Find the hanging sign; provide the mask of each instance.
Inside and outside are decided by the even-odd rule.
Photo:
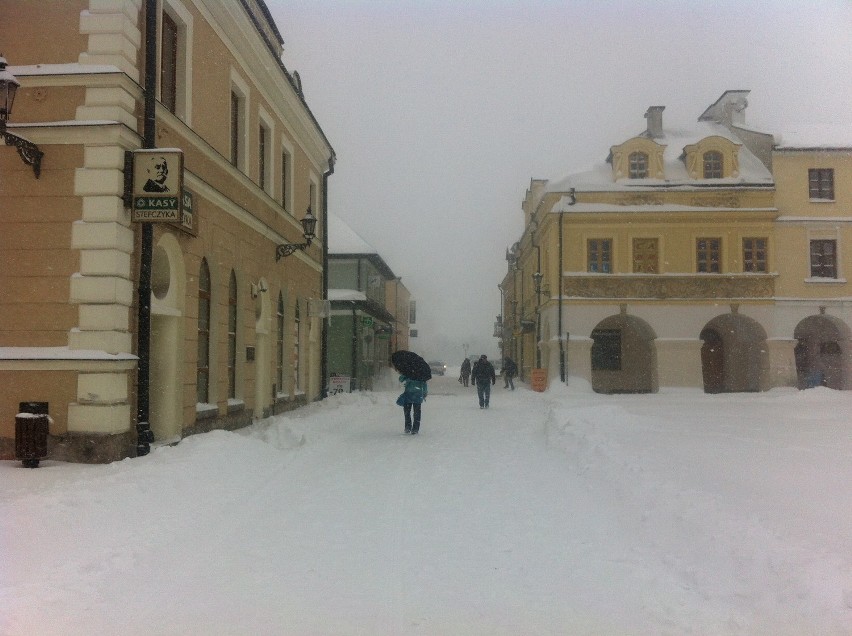
[[[168,148],[134,150],[133,166],[132,211],[131,220],[135,222],[169,222],[182,223],[182,199],[183,153],[180,149]]]

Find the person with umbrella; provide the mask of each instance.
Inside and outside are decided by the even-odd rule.
[[[398,398],[396,403],[404,408],[404,425],[405,434],[418,435],[421,422],[422,405],[428,394],[428,387],[427,382],[431,377],[431,371],[427,362],[415,353],[407,351],[398,351],[391,355],[391,361],[394,367],[400,374],[399,379],[404,385],[404,391]]]

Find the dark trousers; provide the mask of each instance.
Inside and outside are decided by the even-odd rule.
[[[514,390],[513,376],[508,374],[505,377],[505,387],[503,388],[511,388],[511,390]]]
[[[404,405],[405,427],[406,431],[418,432],[420,427],[421,415],[421,410],[422,404],[418,403],[405,403]],[[412,409],[414,417],[412,426]]]
[[[488,407],[490,399],[491,383],[490,379],[483,380],[476,380],[476,385],[479,402],[480,407]]]

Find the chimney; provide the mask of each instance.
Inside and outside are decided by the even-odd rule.
[[[663,138],[663,132],[662,113],[666,106],[650,106],[644,116],[647,120],[647,129],[646,136],[653,138]]]

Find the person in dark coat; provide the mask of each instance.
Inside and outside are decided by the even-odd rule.
[[[404,408],[405,427],[405,433],[415,435],[419,433],[422,405],[428,394],[428,387],[426,382],[412,379],[404,375],[400,375],[398,380],[404,384],[404,391],[398,398],[396,403]],[[413,422],[412,419],[412,410],[413,412]]]
[[[510,357],[506,357],[504,362],[503,369],[505,384],[504,388],[511,388],[511,390],[515,390],[513,379],[517,374],[517,365]]]
[[[472,379],[476,386],[480,407],[482,409],[487,409],[489,406],[491,386],[496,383],[496,375],[493,365],[487,360],[487,356],[483,354],[477,362],[473,364],[472,373]]]
[[[469,383],[469,379],[471,372],[471,364],[469,359],[465,358],[461,366],[460,378],[460,382],[463,382],[464,387],[468,387]]]

